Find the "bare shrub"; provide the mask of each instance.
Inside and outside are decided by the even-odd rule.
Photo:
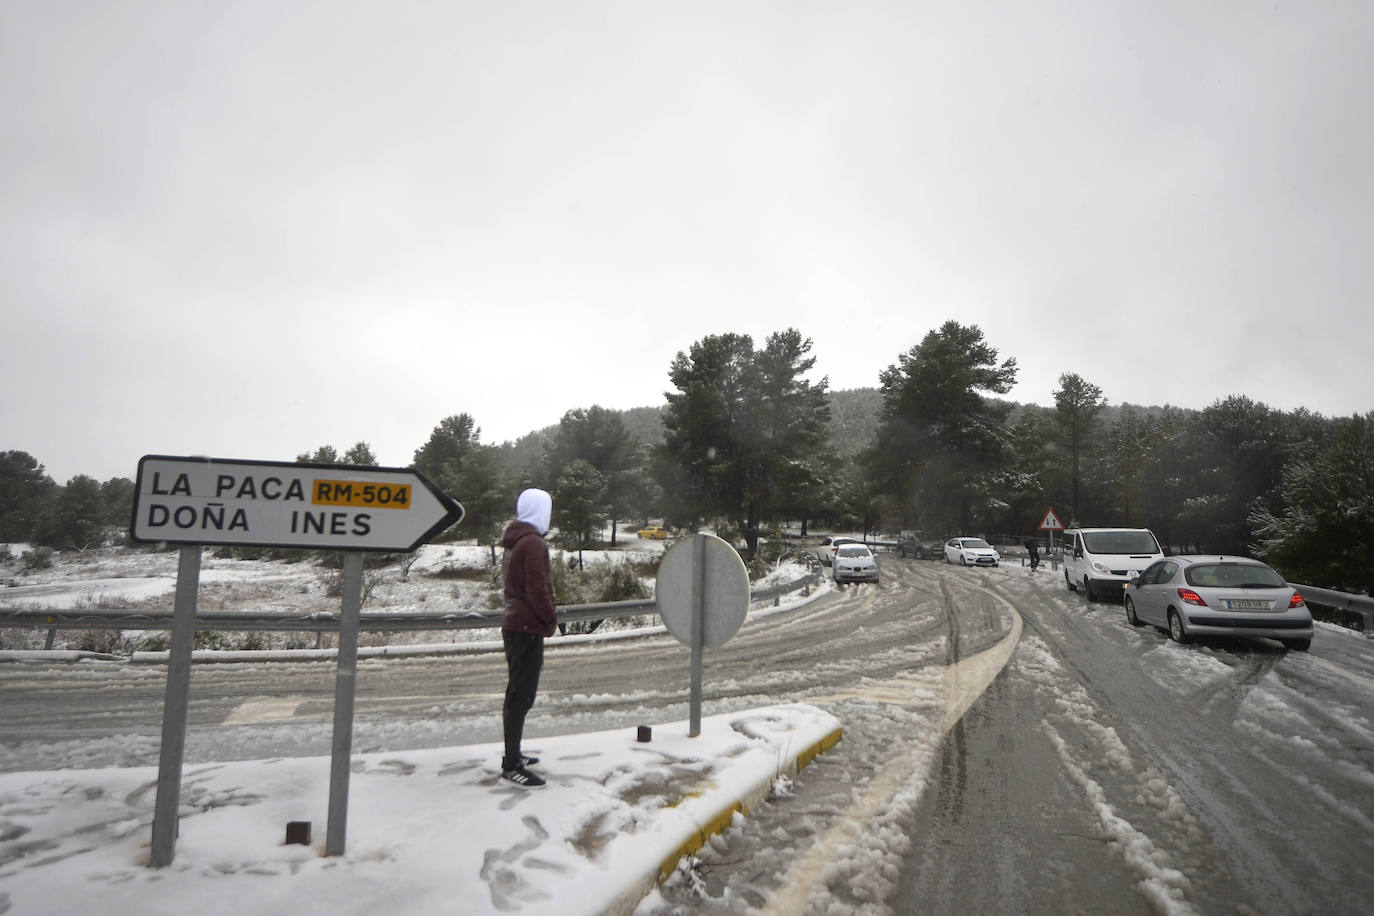
[[[430,573],[431,577],[447,580],[480,581],[493,579],[493,569],[489,567],[461,567],[450,564]]]
[[[120,630],[82,630],[77,633],[73,642],[74,648],[80,651],[84,651],[115,655],[122,654],[131,654],[133,647],[133,642]]]

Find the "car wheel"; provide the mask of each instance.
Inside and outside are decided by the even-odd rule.
[[[1071,580],[1066,568],[1064,574],[1065,583],[1069,591],[1073,592],[1077,592],[1077,585]]]
[[[1136,614],[1136,610],[1132,599],[1128,595],[1124,599],[1124,605],[1126,617],[1129,624],[1134,627],[1140,627],[1142,623]]]
[[[1181,616],[1177,611],[1171,609],[1168,613],[1169,633],[1171,639],[1177,643],[1184,644],[1189,641],[1189,637],[1184,627]]]
[[[1306,651],[1310,649],[1311,639],[1286,639],[1282,641],[1286,648],[1290,650],[1302,651]]]

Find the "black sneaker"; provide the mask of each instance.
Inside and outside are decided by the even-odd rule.
[[[539,758],[537,757],[522,755],[521,760],[522,766],[527,767],[537,764],[539,762]]]
[[[526,787],[538,787],[546,784],[545,780],[522,766],[508,770],[503,770],[502,778],[518,785]]]

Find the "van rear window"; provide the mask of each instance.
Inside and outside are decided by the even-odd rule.
[[[1160,552],[1159,544],[1149,531],[1122,531],[1083,532],[1082,537],[1086,549],[1092,554],[1110,554],[1133,555],[1155,554]]]

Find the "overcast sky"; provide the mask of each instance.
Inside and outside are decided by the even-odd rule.
[[[405,466],[442,418],[468,411],[491,444],[555,423],[569,408],[661,405],[671,358],[708,334],[800,329],[833,389],[877,386],[880,371],[949,318],[981,327],[991,345],[1021,365],[1013,399],[1049,405],[1060,373],[1077,371],[1115,402],[1203,407],[1230,394],[1336,416],[1374,409],[1374,178],[1374,5],[1365,0],[944,2],[284,3],[9,1],[0,6],[0,383],[0,449],[29,451],[55,478],[133,476],[144,453],[286,460],[321,446],[368,441],[383,465]]]

